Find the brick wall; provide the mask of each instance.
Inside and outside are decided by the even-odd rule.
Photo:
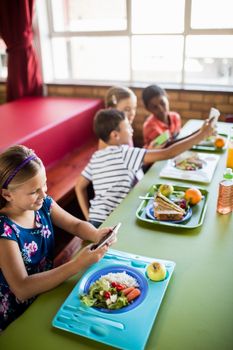
[[[221,114],[220,120],[224,122],[226,115],[230,114],[233,115],[233,92],[211,92],[179,90],[171,90],[167,89],[170,103],[170,109],[178,112],[182,118],[183,124],[189,119],[206,119],[209,113],[210,107],[214,107],[220,110]],[[48,95],[55,96],[66,96],[89,97],[95,97],[104,98],[106,92],[109,86],[68,86],[48,85]],[[144,109],[141,98],[142,88],[131,88],[136,94],[138,98],[138,103],[137,114],[133,125],[134,131],[134,139],[135,145],[142,146],[142,124],[149,113]]]
[[[170,102],[170,109],[178,112],[182,118],[183,124],[189,119],[205,119],[208,115],[210,107],[214,107],[219,109],[221,113],[220,121],[224,121],[227,114],[233,115],[233,92],[209,92],[185,90],[173,90],[167,89]],[[80,86],[74,85],[56,85],[50,84],[46,86],[48,96],[86,97],[91,97],[104,98],[107,90],[110,86],[94,86],[84,85]],[[144,108],[141,99],[142,88],[131,88],[136,94],[138,98],[138,104],[137,115],[133,124],[135,145],[142,146],[142,125],[148,113]],[[0,86],[0,103],[4,103],[6,100],[6,89],[5,84],[1,83]]]

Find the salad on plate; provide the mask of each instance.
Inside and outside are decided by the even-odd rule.
[[[137,280],[133,277],[128,274],[124,271],[125,272],[112,273],[102,276],[91,285],[87,293],[80,296],[81,301],[87,306],[91,307],[102,308],[113,310],[117,310],[129,305],[131,303],[141,294]]]
[[[186,158],[184,155],[179,156],[175,159],[174,164],[175,168],[182,170],[193,171],[198,170],[203,168],[205,162],[203,160],[199,158],[198,154],[194,153],[190,153]]]

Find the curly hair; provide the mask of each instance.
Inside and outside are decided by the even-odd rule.
[[[159,96],[166,96],[167,98],[167,94],[165,90],[157,85],[151,85],[142,90],[142,99],[145,107],[147,108],[152,98]]]

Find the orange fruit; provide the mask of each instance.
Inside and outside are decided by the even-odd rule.
[[[217,136],[214,142],[214,146],[217,148],[223,148],[225,145],[225,138],[221,137],[222,136]]]
[[[194,188],[190,188],[185,191],[185,193],[184,197],[188,202],[189,204],[194,205],[200,202],[202,198],[202,194],[200,190],[196,188],[192,187]]]

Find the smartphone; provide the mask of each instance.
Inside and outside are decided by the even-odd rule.
[[[167,130],[161,134],[157,137],[155,138],[152,144],[154,146],[159,146],[163,144],[167,141],[169,140],[170,136],[170,134],[168,130]]]
[[[110,232],[106,235],[103,237],[102,238],[97,244],[93,244],[90,249],[93,250],[94,250],[103,246],[110,241],[111,241],[112,237],[116,234],[117,234],[118,231],[121,225],[121,223],[117,223],[119,224],[115,225],[111,232]]]
[[[220,113],[218,109],[212,107],[210,110],[208,119],[211,120],[213,117],[212,125],[213,127],[217,125],[216,124],[220,115]]]

